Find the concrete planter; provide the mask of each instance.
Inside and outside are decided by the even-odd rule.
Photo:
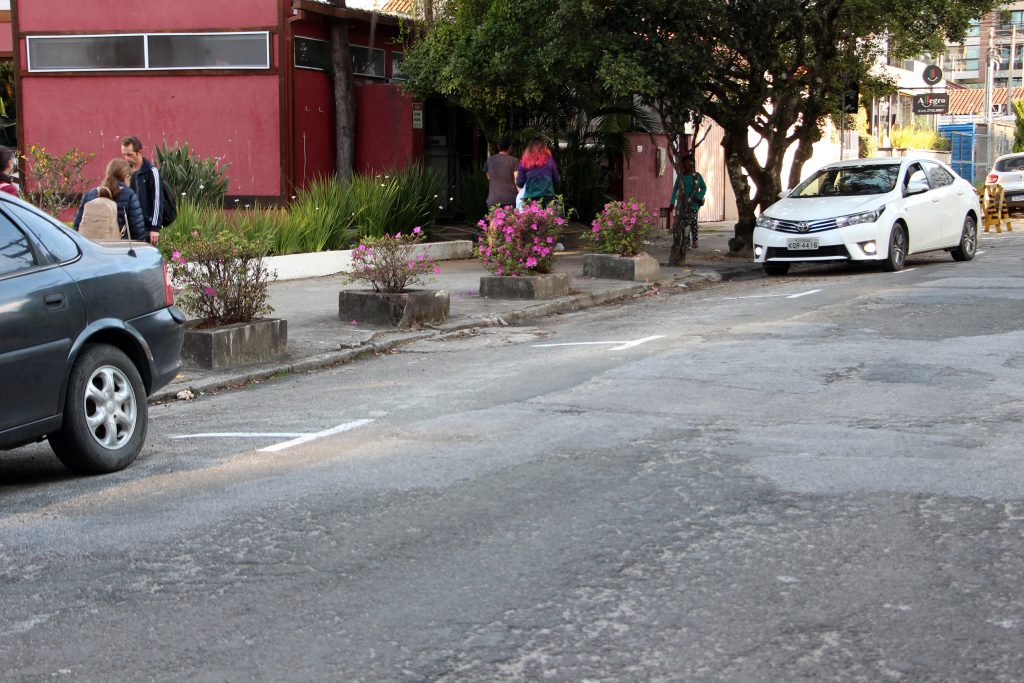
[[[568,294],[570,289],[570,275],[563,273],[552,273],[526,276],[483,276],[480,280],[480,296],[486,298],[527,300],[556,298]]]
[[[185,331],[182,352],[183,362],[207,369],[221,369],[282,359],[287,355],[287,321],[282,319],[265,318],[246,323],[240,323],[213,328],[201,329],[194,326],[199,323],[195,320]]]
[[[584,254],[583,259],[583,277],[636,281],[646,281],[655,279],[659,275],[660,268],[657,260],[646,253],[631,257],[621,256],[611,254]]]
[[[450,308],[450,297],[447,290],[413,290],[395,294],[378,292],[370,290],[342,290],[339,294],[339,319],[346,322],[354,320],[361,324],[389,326],[394,327],[411,327],[418,324],[443,322],[447,318]]]

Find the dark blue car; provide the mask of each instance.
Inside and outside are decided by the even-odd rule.
[[[28,204],[0,192],[0,451],[47,438],[55,454],[69,468],[80,473],[106,473],[124,468],[134,460],[144,444],[148,423],[147,396],[173,379],[179,369],[185,317],[175,305],[166,266],[158,250],[146,244],[122,242],[102,244],[92,242]]]

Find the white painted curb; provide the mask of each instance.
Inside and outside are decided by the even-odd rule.
[[[324,276],[349,271],[352,265],[351,250],[340,250],[314,253],[295,254],[269,257],[262,259],[268,268],[277,272],[277,280],[281,281]],[[466,259],[471,258],[473,242],[467,240],[456,240],[447,242],[421,243],[412,250],[415,255],[423,254],[427,257],[436,261]]]

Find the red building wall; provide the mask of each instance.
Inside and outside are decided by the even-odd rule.
[[[628,134],[630,152],[624,161],[622,195],[624,200],[635,199],[644,203],[651,212],[656,211],[660,208],[669,206],[674,178],[673,168],[665,156],[663,172],[659,167],[658,147],[667,148],[667,139],[663,136],[658,136],[656,145],[652,145],[650,135],[644,134]]]
[[[356,87],[356,118],[355,169],[357,173],[372,173],[406,166],[410,161],[421,160],[423,155],[424,133],[423,128],[413,129],[413,99],[394,84],[363,84]]]
[[[86,176],[97,180],[103,177],[107,161],[120,154],[120,138],[134,134],[142,139],[147,157],[154,158],[153,150],[161,141],[187,143],[201,156],[218,158],[230,164],[228,195],[277,197],[283,193],[283,162],[279,42],[280,0],[203,0],[201,13],[196,2],[137,2],[129,0],[17,0],[18,32],[44,34],[63,32],[88,33],[230,30],[266,30],[271,32],[271,69],[263,71],[215,72],[112,72],[108,75],[92,73],[21,73],[21,143],[26,147],[37,143],[56,155],[75,147],[96,157],[85,169]],[[19,45],[22,67],[27,64],[24,38]]]
[[[42,144],[50,153],[59,154],[74,147],[97,156],[85,169],[87,178],[102,179],[108,160],[120,156],[120,139],[126,135],[137,135],[144,143],[146,157],[153,159],[153,150],[161,141],[187,143],[201,156],[220,158],[230,163],[228,193],[237,195],[276,196],[280,194],[280,134],[278,110],[278,85],[277,76],[119,76],[23,78],[22,111],[28,113],[22,126],[24,144]],[[123,93],[150,89],[150,93],[125,98]]]
[[[84,32],[177,30],[188,31],[215,29],[241,29],[278,25],[279,0],[203,0],[199,3],[180,0],[16,0],[19,25],[21,32]]]

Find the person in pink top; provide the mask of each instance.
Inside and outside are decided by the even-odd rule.
[[[15,196],[19,196],[19,191],[18,187],[11,179],[11,175],[14,171],[16,160],[16,152],[6,147],[0,146],[0,190]]]

